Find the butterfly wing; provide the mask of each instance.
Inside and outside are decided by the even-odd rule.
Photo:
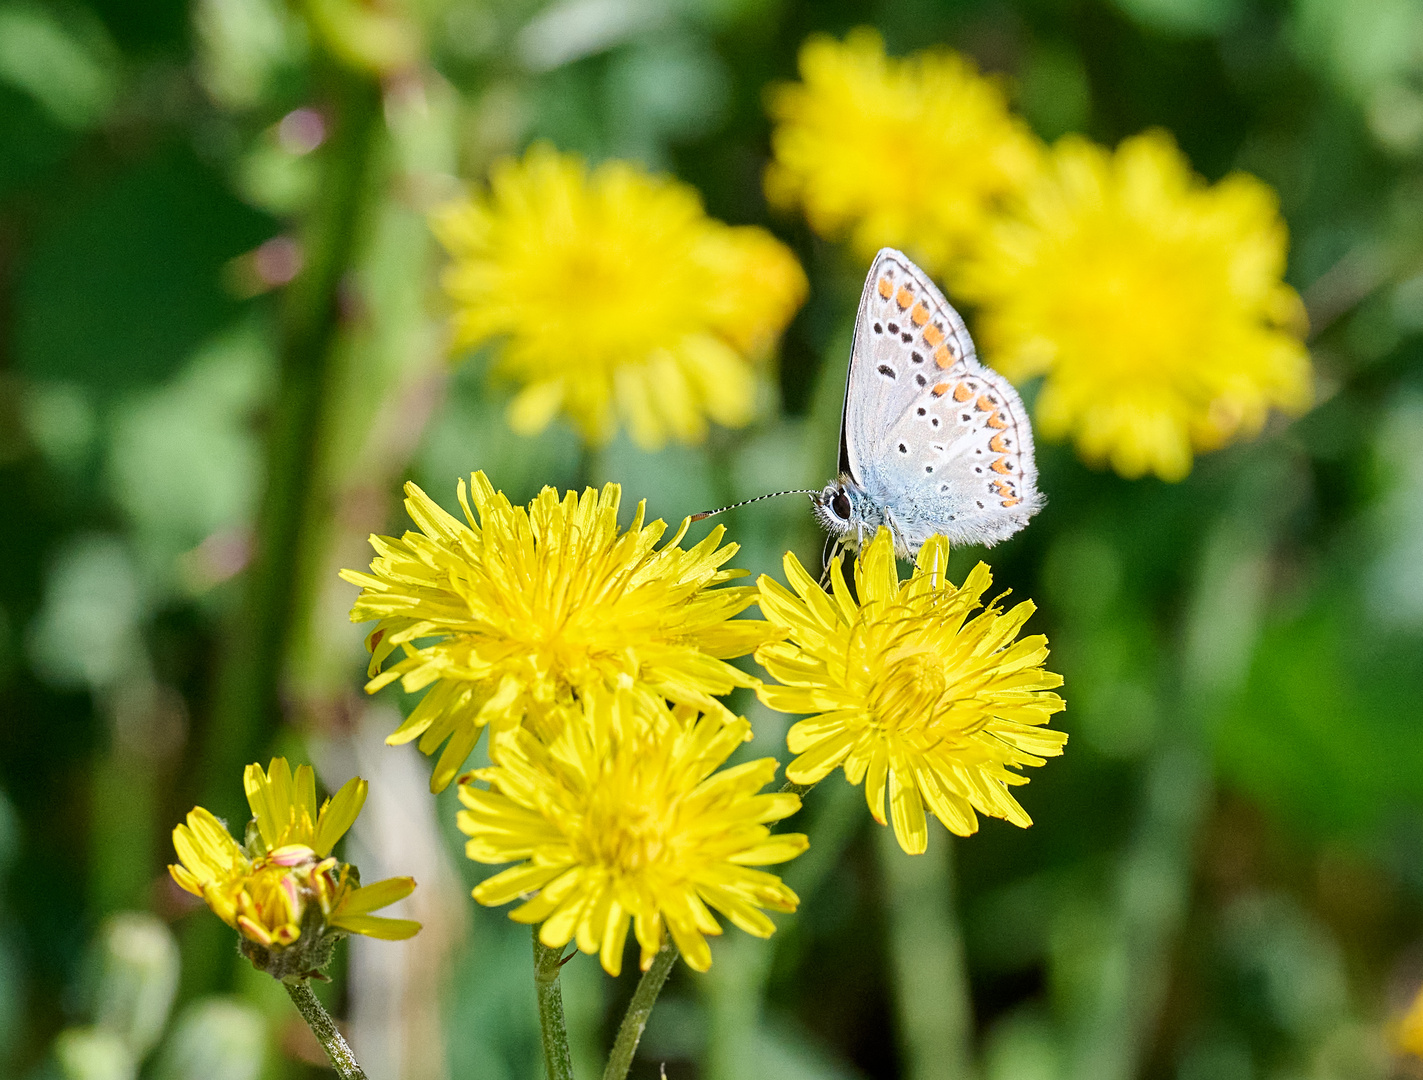
[[[879,457],[888,427],[906,413],[914,401],[939,381],[942,369],[965,357],[976,367],[975,349],[960,316],[905,255],[886,247],[878,253],[866,279],[857,316],[842,421],[840,470],[861,483],[871,462]]]
[[[911,552],[929,536],[942,533],[955,543],[993,543],[1016,533],[1041,506],[1030,426],[1019,395],[1003,376],[980,365],[963,320],[929,279],[900,252],[884,248],[874,261],[861,298],[842,426],[842,466],[890,516]]]

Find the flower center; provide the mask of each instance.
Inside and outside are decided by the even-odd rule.
[[[886,729],[892,729],[901,734],[924,729],[950,703],[945,700],[948,683],[943,660],[931,650],[930,649],[896,650],[883,657],[882,673],[876,681],[870,696],[870,704],[877,722]]]
[[[655,804],[656,800],[636,798],[636,793],[629,793],[619,778],[609,778],[595,795],[587,815],[581,841],[580,861],[604,867],[618,876],[636,877],[645,873],[650,867],[667,860],[669,853],[667,838],[669,818],[668,808]]]
[[[1198,342],[1211,324],[1220,298],[1213,283],[1214,258],[1179,238],[1158,236],[1140,223],[1113,216],[1092,223],[1064,253],[1068,276],[1064,281],[1059,315],[1071,339],[1069,359],[1080,364],[1090,359],[1099,374],[1171,381],[1180,378],[1182,364],[1197,361],[1191,342]]]
[[[253,873],[245,882],[244,895],[239,901],[239,913],[271,932],[288,927],[286,936],[295,939],[303,919],[309,891],[305,886],[304,872],[264,858],[257,863]]]
[[[580,364],[611,368],[642,359],[654,348],[674,343],[685,330],[699,297],[694,288],[706,283],[688,279],[688,271],[676,269],[682,255],[677,236],[669,239],[665,221],[651,227],[645,222],[619,220],[611,225],[590,226],[584,234],[571,237],[561,251],[550,255],[549,284],[556,286],[548,294],[553,319],[567,329],[566,339],[579,341]],[[644,268],[660,264],[665,272],[657,282],[649,281]]]

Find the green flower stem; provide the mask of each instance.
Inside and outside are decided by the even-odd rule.
[[[891,827],[875,828],[880,865],[886,889],[890,959],[893,970],[899,1041],[908,1080],[968,1080],[973,1074],[970,1047],[972,1021],[970,996],[962,942],[954,913],[952,878],[953,845],[947,836],[934,835],[928,852],[912,857],[901,850]]]
[[[281,714],[280,685],[300,606],[301,583],[310,570],[312,533],[319,501],[318,456],[332,411],[343,317],[341,293],[375,194],[371,178],[383,129],[380,86],[372,77],[334,70],[326,71],[323,86],[330,102],[331,136],[320,150],[319,195],[300,231],[305,266],[282,295],[279,382],[273,397],[266,454],[266,475],[252,565],[247,570],[242,610],[234,621],[219,682],[218,698],[203,757],[208,766],[202,802],[222,815],[238,818],[246,813],[234,799],[232,778],[244,764],[256,760]]]
[[[1177,728],[1167,744],[1158,747],[1149,765],[1136,828],[1116,868],[1107,924],[1109,935],[1094,963],[1096,976],[1079,1000],[1082,1022],[1069,1036],[1067,1076],[1075,1080],[1128,1080],[1138,1074],[1137,1064],[1147,1050],[1168,975],[1169,953],[1185,918],[1190,888],[1193,841],[1212,791],[1209,763],[1194,723],[1184,717],[1170,716],[1167,721]]]
[[[302,979],[297,981],[282,983],[297,1008],[324,1049],[336,1073],[344,1080],[366,1080],[365,1075],[335,1023],[312,991],[308,980]]]
[[[765,1037],[761,1031],[766,985],[774,958],[774,942],[737,933],[718,943],[716,959],[709,971],[696,980],[706,1019],[706,1042],[698,1074],[709,1080],[745,1080],[765,1071],[760,1067]]]
[[[706,1007],[708,1038],[700,1070],[708,1080],[743,1080],[757,1072],[764,1039],[761,1028],[766,986],[778,951],[791,948],[802,930],[798,920],[790,919],[781,924],[769,942],[738,934],[721,942],[718,957],[708,974],[696,980]],[[815,840],[808,850],[778,871],[784,882],[796,892],[802,906],[810,904],[834,870],[865,818],[863,789],[834,780],[825,784],[807,822],[797,819],[794,829],[812,834]],[[792,791],[804,797],[814,785],[786,785],[780,791]]]
[[[1137,824],[1117,867],[1106,922],[1109,937],[1095,961],[1096,977],[1079,997],[1077,1022],[1069,1034],[1066,1076],[1074,1080],[1127,1080],[1138,1075],[1152,1041],[1169,978],[1171,956],[1188,913],[1196,837],[1214,792],[1210,763],[1211,726],[1244,680],[1258,631],[1268,583],[1268,553],[1281,513],[1281,499],[1269,497],[1270,468],[1261,468],[1262,490],[1246,486],[1237,494],[1241,508],[1225,518],[1208,542],[1186,618],[1178,668],[1164,698],[1174,703],[1162,722],[1165,728],[1148,764]],[[1288,482],[1275,485],[1279,491],[1291,491]]]
[[[624,1080],[628,1073],[637,1048],[659,994],[679,956],[677,948],[668,940],[654,957],[651,965],[641,978],[621,1023],[603,1075],[603,1080]]]
[[[562,950],[549,948],[542,943],[539,936],[541,926],[535,925],[532,933],[533,941],[534,975],[542,1042],[548,1080],[573,1080],[574,1075],[559,980],[563,958]]]

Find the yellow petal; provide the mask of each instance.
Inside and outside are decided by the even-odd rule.
[[[388,878],[369,885],[362,886],[346,894],[338,906],[337,913],[340,917],[365,914],[386,906],[410,895],[415,890],[415,880],[410,877]]]
[[[330,854],[335,844],[350,828],[359,814],[366,798],[368,786],[366,781],[357,777],[347,781],[333,798],[327,801],[319,813],[313,846],[318,855],[324,857]]]
[[[350,932],[384,940],[404,940],[414,936],[422,928],[422,924],[416,921],[368,915],[342,915],[332,920],[332,925]]]

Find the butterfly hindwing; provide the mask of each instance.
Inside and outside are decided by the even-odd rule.
[[[1018,393],[1001,375],[980,365],[964,322],[929,279],[900,252],[884,248],[877,257],[866,282],[856,326],[842,432],[842,467],[893,521],[910,551],[930,536],[943,533],[954,543],[993,543],[1017,532],[1040,506],[1030,425]]]

